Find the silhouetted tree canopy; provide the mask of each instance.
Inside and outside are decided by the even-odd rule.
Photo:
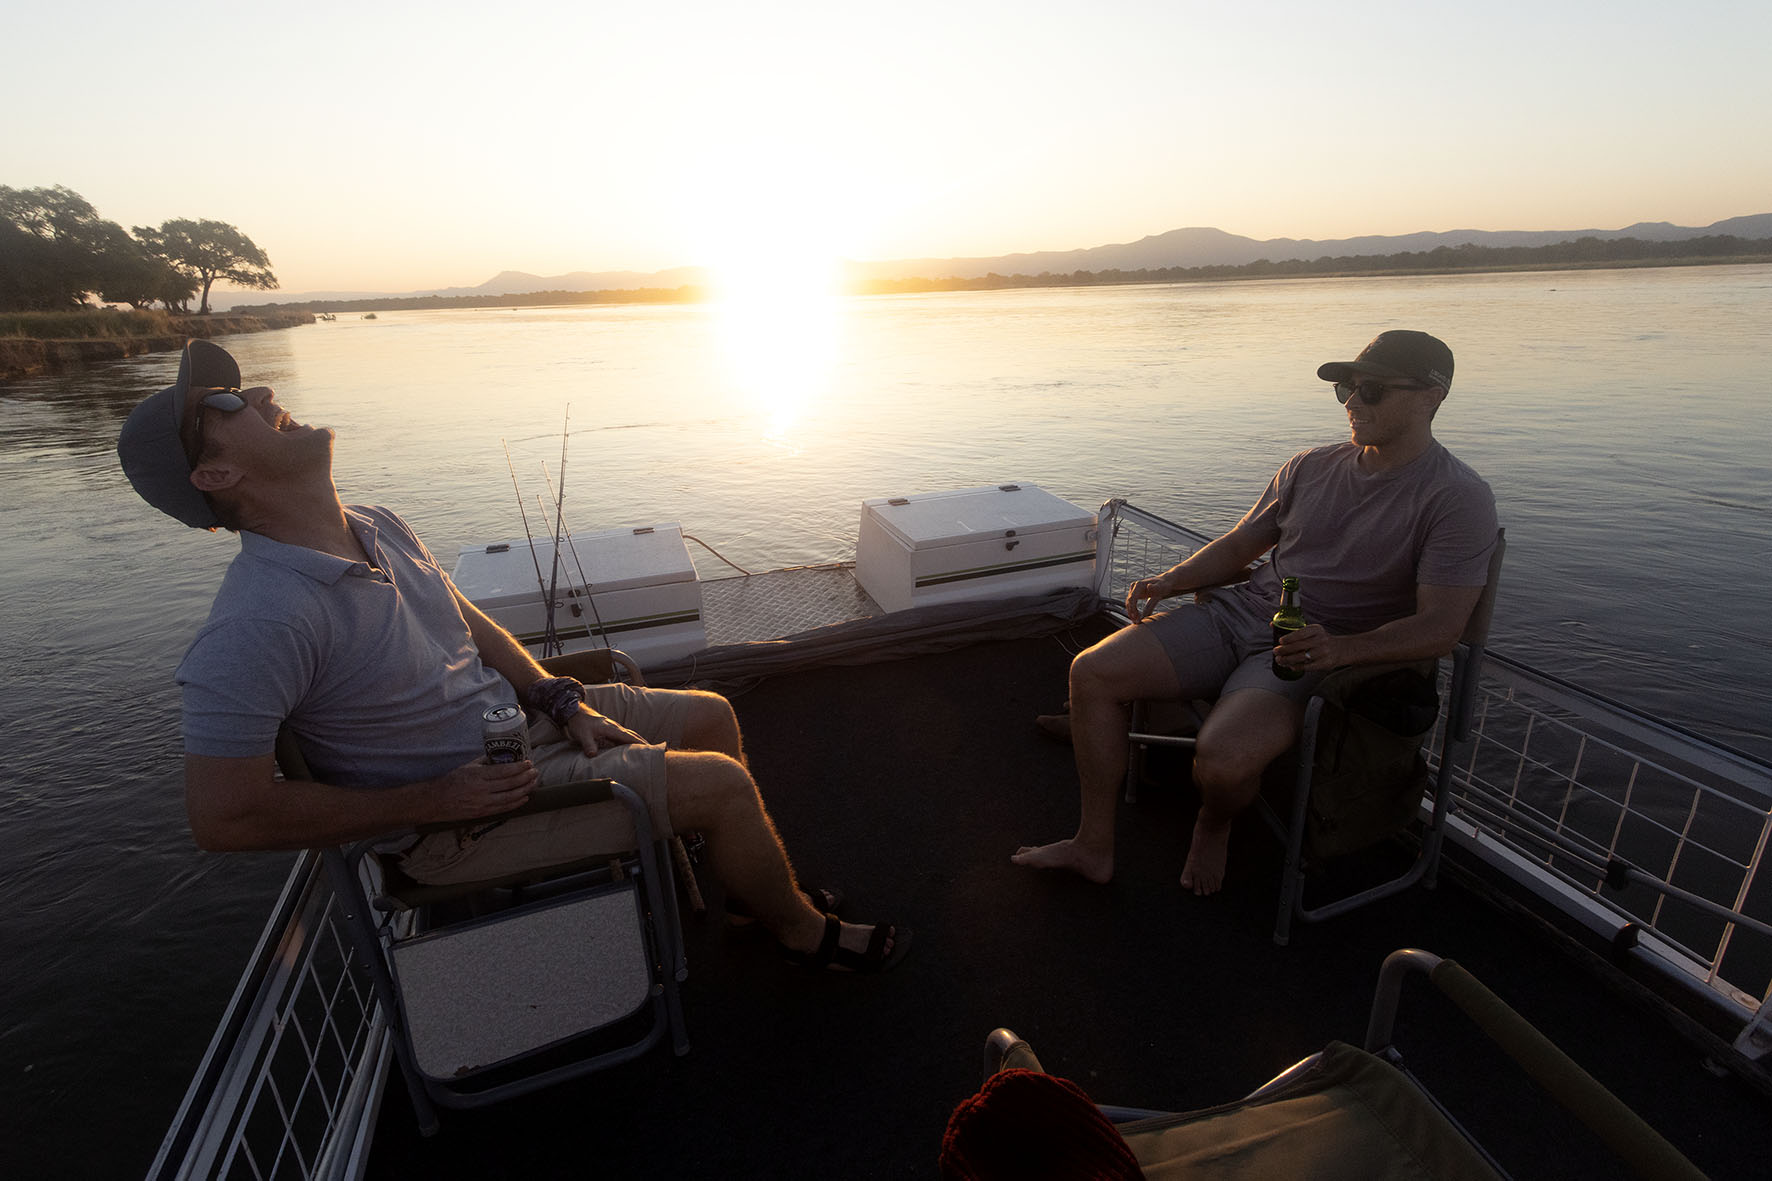
[[[199,287],[202,295],[198,314],[208,314],[210,288],[218,278],[238,286],[257,289],[275,289],[279,286],[266,253],[234,226],[214,220],[173,219],[156,228],[135,226],[134,235],[151,252]]]
[[[10,310],[64,310],[80,306],[88,293],[97,291],[104,281],[109,255],[138,248],[118,224],[102,219],[82,196],[64,187],[21,189],[0,186],[0,306]]]
[[[90,296],[142,310],[157,302],[172,311],[185,311],[190,300],[202,291],[202,312],[207,313],[210,287],[218,278],[249,288],[272,289],[278,285],[265,253],[235,227],[217,221],[176,219],[156,229],[137,227],[134,238],[116,223],[100,217],[90,202],[66,187],[19,189],[0,186],[0,311],[60,311],[80,308]]]

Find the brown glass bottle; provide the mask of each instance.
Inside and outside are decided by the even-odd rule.
[[[1306,626],[1306,622],[1297,598],[1298,578],[1285,576],[1282,580],[1282,603],[1272,619],[1272,633],[1276,647],[1285,636]],[[1299,679],[1303,674],[1303,670],[1282,666],[1276,657],[1272,663],[1272,671],[1275,676],[1288,681]]]

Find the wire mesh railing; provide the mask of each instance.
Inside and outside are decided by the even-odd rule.
[[[380,1086],[380,1079],[366,1078],[385,1050],[385,1032],[368,974],[352,950],[336,898],[314,854],[304,854],[298,861],[206,1057],[150,1173],[150,1178],[223,1178],[232,1181],[303,1181],[352,1173],[349,1144],[371,1105],[361,1102],[364,1091]]]

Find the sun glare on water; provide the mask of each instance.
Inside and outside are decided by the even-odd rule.
[[[772,249],[766,254],[731,253],[713,269],[712,284],[717,328],[729,376],[739,396],[767,417],[766,436],[786,445],[804,412],[828,391],[838,355],[841,325],[837,258]]]

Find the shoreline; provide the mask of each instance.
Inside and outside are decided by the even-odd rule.
[[[1259,282],[1305,279],[1380,278],[1603,270],[1674,269],[1707,266],[1760,265],[1772,262],[1772,252],[1723,256],[1691,256],[1647,259],[1501,263],[1474,266],[1364,267],[1319,271],[1253,264],[1226,269],[1226,273],[1172,275],[1156,271],[994,275],[966,278],[917,278],[865,280],[844,284],[836,294],[846,297],[992,291],[1017,289]],[[711,297],[701,288],[690,286],[669,290],[648,288],[577,291],[553,290],[522,293],[449,296],[432,295],[371,297],[357,300],[316,300],[304,303],[244,305],[242,314],[279,314],[287,310],[340,313],[431,310],[465,310],[704,302]]]
[[[0,382],[61,373],[150,353],[181,350],[188,339],[195,337],[205,338],[286,328],[316,322],[312,311],[280,310],[237,314],[176,317],[171,321],[172,332],[154,335],[47,339],[20,336],[0,337]]]

